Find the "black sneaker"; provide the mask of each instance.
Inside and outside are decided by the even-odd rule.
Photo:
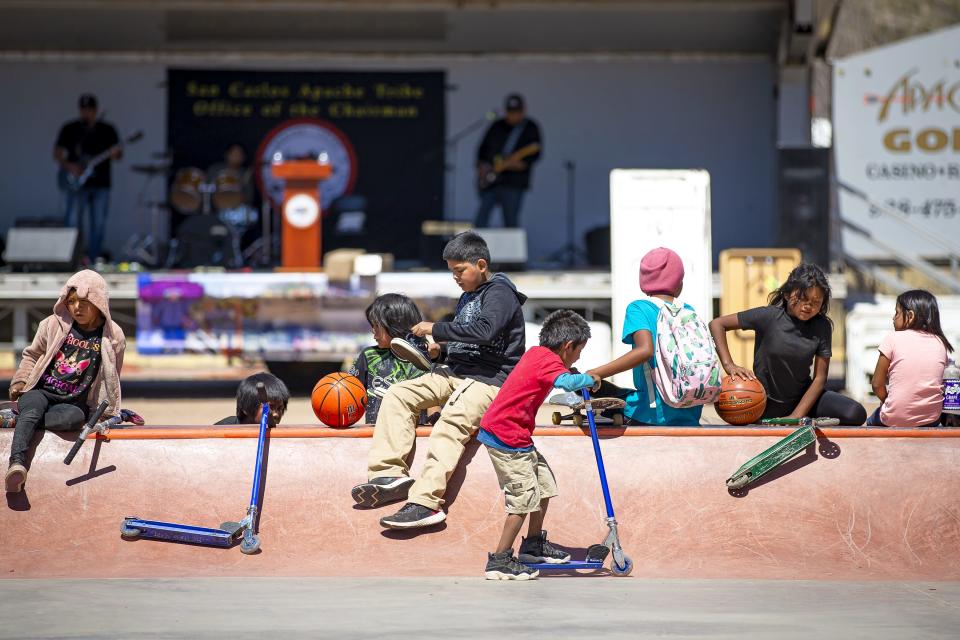
[[[421,370],[429,372],[432,368],[432,363],[429,357],[428,342],[424,339],[410,333],[404,338],[394,338],[391,340],[390,347],[393,354],[402,360],[409,362]]]
[[[401,477],[386,477],[376,478],[352,488],[351,495],[357,504],[371,508],[406,499],[410,487],[414,482],[413,478],[403,476]]]
[[[528,538],[523,538],[519,553],[519,560],[524,563],[531,564],[540,563],[557,564],[561,564],[569,562],[571,558],[569,554],[553,546],[547,539],[547,533],[544,529],[539,536]]]
[[[380,520],[381,527],[395,529],[408,529],[425,527],[441,523],[445,520],[445,513],[441,510],[433,510],[418,504],[408,502],[396,513],[392,516],[385,517]]]
[[[485,577],[489,580],[530,580],[535,579],[539,576],[539,571],[528,567],[522,564],[514,557],[511,549],[505,552],[499,553],[488,553],[488,560],[485,569]]]

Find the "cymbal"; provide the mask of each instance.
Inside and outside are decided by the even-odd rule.
[[[171,169],[169,164],[139,164],[135,165],[131,165],[131,170],[138,173],[153,175],[170,174]]]

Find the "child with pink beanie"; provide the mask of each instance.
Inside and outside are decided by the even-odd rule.
[[[660,392],[652,382],[654,376],[645,374],[645,366],[656,367],[654,355],[659,306],[651,299],[655,298],[672,303],[680,294],[683,287],[684,268],[680,256],[668,248],[659,247],[650,251],[641,259],[639,279],[640,289],[648,298],[634,301],[627,308],[623,330],[622,341],[633,348],[630,352],[587,373],[604,378],[632,369],[634,385],[637,390],[627,397],[624,411],[625,423],[633,425],[663,425],[686,426],[699,424],[703,406],[679,409],[666,404],[661,397]]]

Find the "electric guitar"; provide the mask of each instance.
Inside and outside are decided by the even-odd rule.
[[[121,149],[126,144],[137,143],[144,135],[142,130],[134,133],[121,142],[102,152],[92,157],[80,159],[81,173],[76,176],[61,166],[58,175],[58,185],[61,190],[78,191],[83,188],[98,166],[107,160],[115,150]]]
[[[504,170],[506,164],[518,161],[533,155],[540,151],[540,147],[539,143],[533,143],[515,151],[505,158],[499,155],[495,156],[492,164],[488,163],[481,163],[478,168],[478,173],[477,186],[479,190],[484,190],[490,187],[496,182],[500,175]]]

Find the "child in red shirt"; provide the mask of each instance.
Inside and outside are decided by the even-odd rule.
[[[547,316],[540,333],[540,345],[527,350],[509,376],[481,420],[477,439],[486,446],[505,497],[507,516],[502,534],[495,552],[489,553],[485,573],[487,579],[535,580],[539,572],[520,563],[566,563],[571,557],[548,542],[542,525],[550,498],[558,494],[553,473],[543,455],[536,450],[531,437],[534,427],[537,410],[554,387],[574,391],[599,385],[599,379],[586,374],[573,374],[568,370],[577,360],[590,334],[589,324],[574,311],[560,310]],[[513,556],[513,545],[528,512],[530,516],[528,536],[522,540],[518,558]]]

